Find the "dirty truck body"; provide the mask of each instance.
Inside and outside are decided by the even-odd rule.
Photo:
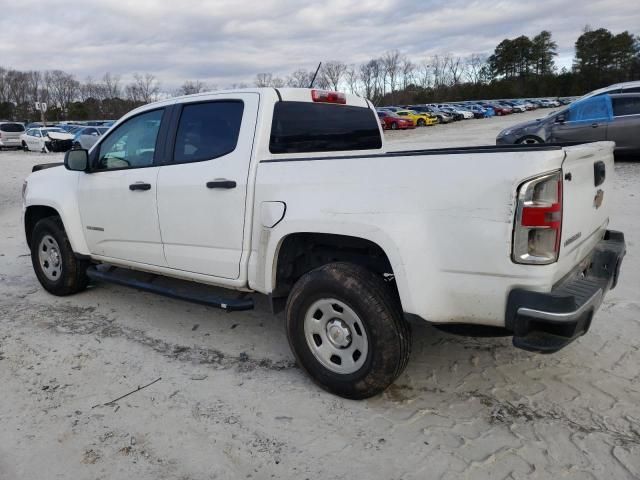
[[[509,146],[387,152],[373,105],[360,97],[316,90],[267,88],[192,95],[144,106],[127,114],[89,150],[68,151],[64,167],[44,168],[29,175],[24,188],[24,225],[36,275],[47,290],[60,296],[84,290],[89,279],[109,281],[232,310],[252,308],[252,300],[239,292],[268,294],[275,310],[284,309],[289,342],[300,365],[325,389],[349,398],[364,398],[382,391],[401,373],[409,358],[411,322],[488,327],[512,336],[515,347],[553,353],[586,332],[605,292],[615,286],[625,248],[623,234],[607,230],[613,172],[613,143],[603,142],[579,145]],[[153,282],[127,279],[125,268],[236,290],[223,298],[158,287]]]

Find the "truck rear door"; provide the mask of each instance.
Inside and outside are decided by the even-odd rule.
[[[158,210],[165,257],[170,268],[234,280],[239,277],[243,242],[248,178],[258,111],[259,97],[258,93],[238,93],[234,94],[198,96],[187,102],[176,104],[178,109],[168,144],[170,163],[161,167],[158,177]]]
[[[615,145],[611,142],[599,142],[568,147],[564,147],[565,157],[562,166],[564,180],[563,185],[563,216],[559,260],[561,273],[565,274],[587,256],[605,232],[609,218],[609,208],[612,192],[614,168],[613,149]]]

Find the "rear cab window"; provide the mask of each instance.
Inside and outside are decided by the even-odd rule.
[[[290,101],[280,101],[275,104],[272,125],[269,149],[272,154],[323,152],[358,150],[373,150],[382,148],[382,141],[376,114],[370,108],[345,105]]]

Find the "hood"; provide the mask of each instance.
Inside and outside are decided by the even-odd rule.
[[[47,136],[53,140],[73,140],[74,136],[73,134],[58,132],[49,132],[48,131]]]

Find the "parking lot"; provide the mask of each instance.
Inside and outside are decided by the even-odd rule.
[[[0,472],[8,479],[58,478],[129,479],[297,478],[467,479],[630,479],[640,477],[640,253],[636,239],[640,236],[640,160],[616,163],[616,190],[608,193],[614,206],[610,228],[625,231],[628,251],[618,288],[609,293],[588,334],[555,355],[544,356],[513,349],[509,338],[468,338],[445,334],[427,325],[414,328],[414,345],[408,369],[383,395],[361,402],[344,400],[320,390],[294,365],[280,317],[271,316],[265,300],[258,297],[256,310],[232,314],[103,283],[68,299],[51,296],[40,287],[33,273],[20,219],[20,192],[23,180],[35,164],[62,160],[62,155],[4,151],[0,153],[0,425]],[[547,110],[384,133],[390,150],[493,144],[497,133],[508,125],[547,114]],[[151,385],[111,404],[113,400],[154,381]]]

